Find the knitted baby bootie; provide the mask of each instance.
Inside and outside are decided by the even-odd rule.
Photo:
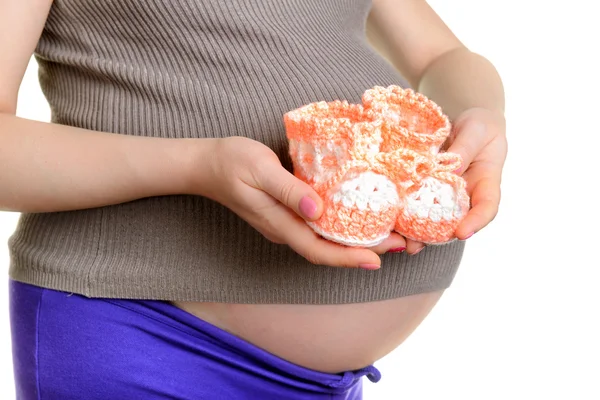
[[[312,186],[324,201],[324,211],[321,217],[316,221],[308,223],[314,231],[326,239],[349,246],[371,247],[379,244],[389,236],[397,219],[399,200],[397,188],[389,178],[373,170],[374,158],[380,154],[379,147],[381,143],[381,122],[361,106],[342,101],[312,103],[284,114],[284,119],[295,175]]]
[[[430,244],[441,244],[455,239],[455,230],[469,210],[469,200],[464,179],[453,172],[460,167],[462,161],[459,155],[450,153],[440,153],[440,148],[450,133],[451,126],[449,120],[440,107],[423,95],[397,86],[390,86],[386,88],[376,87],[366,91],[363,96],[364,109],[372,111],[383,120],[381,151],[406,159],[410,153],[419,153],[412,156],[417,162],[407,169],[409,179],[394,181],[400,190],[400,211],[394,230],[408,238]]]
[[[387,152],[400,148],[404,148],[427,154],[437,154],[440,148],[450,134],[451,128],[450,122],[439,106],[422,94],[409,89],[405,89],[393,85],[386,88],[378,86],[368,90],[363,95],[362,99],[365,109],[374,111],[383,121],[381,151]]]

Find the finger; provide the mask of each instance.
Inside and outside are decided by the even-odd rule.
[[[290,246],[293,250],[314,264],[324,265],[334,267],[349,267],[353,268],[360,267],[373,270],[380,267],[381,261],[377,254],[368,249],[347,247],[326,240],[317,235],[307,224],[282,203],[275,201],[269,194],[262,190],[253,190],[246,193],[246,198],[250,203],[261,204],[272,202],[267,209],[261,208],[263,212],[258,215],[254,212],[248,213],[245,208],[241,208],[238,215],[247,221],[267,238],[272,241]]]
[[[406,239],[406,245],[407,247],[406,252],[411,255],[415,255],[424,249],[425,245],[425,244],[410,239]]]
[[[260,189],[264,191],[292,210],[301,217],[307,220],[314,220],[320,217],[323,207],[321,198],[311,186],[296,177],[280,165],[275,165],[271,163],[261,171],[257,180]]]
[[[278,205],[270,210],[269,215],[269,223],[274,231],[279,232],[280,241],[286,243],[296,252],[314,264],[335,267],[349,267],[354,268],[362,266],[368,269],[376,269],[381,266],[381,261],[377,254],[368,249],[347,247],[324,239],[320,237],[308,226],[304,220],[296,217],[287,208],[282,205]]]
[[[381,262],[379,258],[372,250],[361,248],[351,248],[334,243],[321,238],[309,227],[305,221],[297,216],[286,206],[273,200],[267,193],[259,190],[252,190],[247,196],[251,202],[264,203],[270,199],[274,202],[259,215],[241,207],[237,213],[268,239],[276,243],[288,245],[297,253],[312,263],[334,267],[347,267],[356,268],[362,265],[371,269],[379,269]]]
[[[392,253],[400,253],[406,250],[406,242],[404,238],[399,234],[395,232],[392,232],[389,237],[385,239],[382,243],[369,249],[377,254]]]
[[[494,219],[497,214],[500,200],[500,182],[498,178],[481,178],[473,187],[471,191],[471,208],[467,215],[457,228],[456,235],[459,239],[464,240],[466,239],[489,224]]]
[[[298,219],[292,218],[293,220],[284,231],[284,239],[292,249],[312,263],[319,265],[325,265],[335,267],[362,267],[368,269],[376,269],[380,267],[381,261],[376,253],[368,249],[348,247],[337,244],[319,237],[304,221]]]
[[[475,119],[464,118],[456,121],[453,127],[453,134],[454,140],[448,149],[448,153],[455,153],[460,155],[462,159],[462,165],[456,172],[462,174],[468,167],[474,159],[489,142],[491,139],[491,135],[484,123]]]

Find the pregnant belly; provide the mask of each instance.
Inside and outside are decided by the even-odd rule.
[[[266,305],[184,302],[172,303],[188,312],[284,359],[307,368],[329,373],[335,373],[363,368],[388,354],[403,342],[424,319],[439,299],[443,291],[441,291],[376,302],[335,305]]]

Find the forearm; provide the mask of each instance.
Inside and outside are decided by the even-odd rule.
[[[504,90],[502,82],[494,66],[485,58],[465,48],[461,47],[443,54],[434,60],[424,71],[418,83],[417,90],[430,98],[440,105],[452,120],[465,110],[472,108],[485,108],[493,111],[504,112]]]
[[[184,193],[190,191],[190,163],[197,162],[197,174],[203,174],[209,168],[201,168],[202,162],[209,163],[212,139],[166,139],[139,137],[97,132],[61,125],[31,121],[0,113],[0,210],[27,212],[47,212],[89,208],[126,202],[146,197]],[[196,182],[203,181],[195,177]]]

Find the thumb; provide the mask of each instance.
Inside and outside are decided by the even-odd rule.
[[[465,118],[457,121],[453,127],[453,135],[454,139],[447,151],[449,153],[454,153],[460,155],[462,159],[462,165],[456,172],[460,174],[464,173],[474,159],[485,146],[487,141],[486,126],[481,122],[473,119]]]
[[[307,220],[314,220],[319,218],[323,210],[322,200],[315,190],[309,185],[296,177],[280,164],[278,166],[272,165],[262,175],[259,182],[260,189],[291,209],[295,211],[298,215]]]

